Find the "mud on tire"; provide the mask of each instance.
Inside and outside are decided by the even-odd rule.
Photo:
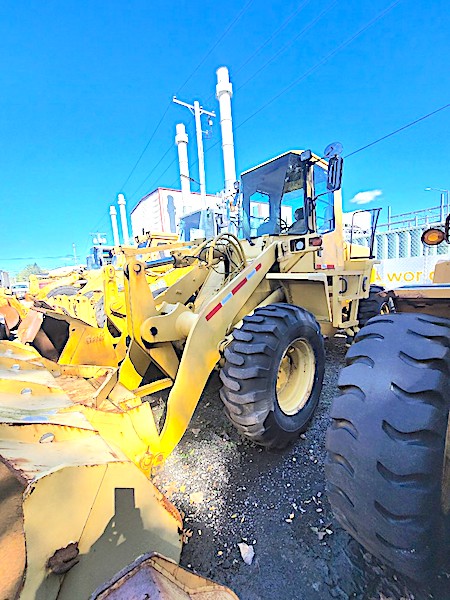
[[[331,410],[332,424],[327,433],[327,458],[325,468],[329,500],[338,520],[344,528],[370,552],[397,570],[416,580],[424,580],[431,575],[438,562],[439,551],[443,548],[444,518],[441,506],[441,490],[449,406],[450,340],[450,320],[423,314],[404,313],[374,317],[357,335],[347,354],[346,365],[339,378],[340,395],[335,399]]]
[[[325,360],[323,340],[319,326],[313,315],[304,309],[288,304],[279,303],[256,309],[253,315],[244,318],[242,328],[233,330],[233,340],[225,350],[225,364],[221,371],[220,376],[223,386],[220,392],[227,416],[241,434],[253,441],[269,448],[281,449],[296,439],[301,432],[305,430],[317,406],[322,386]],[[283,372],[284,384],[280,384],[281,364],[287,373]],[[298,399],[296,395],[296,382],[298,382]]]

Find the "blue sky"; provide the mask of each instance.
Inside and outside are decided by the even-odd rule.
[[[108,208],[119,192],[124,192],[131,208],[143,194],[158,186],[179,186],[174,139],[176,122],[185,122],[190,136],[190,161],[194,163],[196,155],[193,119],[186,109],[170,104],[173,94],[188,102],[198,99],[207,109],[219,111],[214,95],[216,67],[228,65],[236,94],[232,97],[238,172],[291,148],[310,148],[319,154],[330,141],[342,141],[346,154],[450,101],[449,55],[450,12],[446,0],[403,0],[344,48],[340,46],[394,2],[359,0],[318,2],[291,0],[225,2],[141,0],[116,1],[76,0],[14,2],[5,0],[0,7],[0,153],[2,234],[0,240],[0,269],[15,271],[35,260],[43,267],[61,266],[75,243],[79,257],[85,256],[90,244],[89,233],[99,229],[111,238]],[[357,207],[349,201],[359,192],[381,190],[373,206],[392,206],[395,214],[438,204],[439,193],[423,191],[425,187],[450,188],[450,108],[373,147],[350,158],[345,162],[343,192],[346,211]],[[220,190],[223,178],[220,148],[220,127],[217,119],[211,139],[205,140],[207,192]],[[166,115],[143,157],[123,190],[124,183],[166,108]],[[296,80],[301,80],[245,123],[246,119]],[[248,58],[268,39],[266,46],[249,62]],[[241,16],[223,38],[223,33],[241,12]],[[270,39],[274,32],[291,17],[285,28]],[[195,165],[190,175],[199,180]]]

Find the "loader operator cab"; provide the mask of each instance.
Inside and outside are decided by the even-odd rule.
[[[334,202],[333,192],[340,188],[342,169],[342,158],[334,156],[330,159],[331,168],[327,170],[326,162],[315,156],[309,151],[299,153],[289,152],[250,170],[243,173],[241,178],[243,217],[242,227],[243,237],[248,239],[265,235],[293,235],[313,233],[323,234],[333,231],[335,227]]]

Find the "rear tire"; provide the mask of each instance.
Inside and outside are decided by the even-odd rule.
[[[381,296],[380,293],[385,291],[382,286],[370,285],[369,297],[359,301],[358,314],[357,319],[358,317],[359,327],[361,328],[366,325],[370,318],[383,314],[394,312],[393,309],[392,299]]]
[[[299,307],[282,303],[278,303],[256,309],[252,315],[244,318],[242,327],[233,331],[233,340],[225,350],[225,363],[220,375],[223,386],[220,392],[227,416],[241,434],[253,441],[268,448],[281,449],[296,439],[301,432],[305,430],[317,406],[322,386],[325,360],[323,339],[317,322],[312,314]]]
[[[427,580],[439,562],[439,554],[444,548],[444,516],[441,503],[442,481],[449,410],[450,336],[450,320],[423,314],[404,313],[376,317],[358,333],[347,354],[346,365],[339,378],[340,395],[334,400],[331,411],[332,424],[327,433],[327,459],[325,468],[329,500],[340,524],[370,552],[400,572],[416,580]]]

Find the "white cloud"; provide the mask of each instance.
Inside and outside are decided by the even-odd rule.
[[[352,203],[358,204],[360,205],[369,203],[373,201],[378,197],[382,195],[382,190],[376,189],[377,190],[372,190],[360,192],[355,195],[350,201]]]

